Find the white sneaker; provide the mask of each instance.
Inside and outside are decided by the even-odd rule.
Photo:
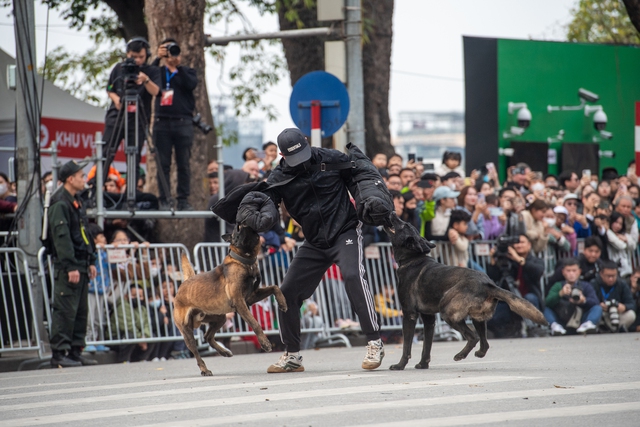
[[[379,339],[374,341],[369,341],[367,347],[367,354],[364,359],[362,363],[362,368],[370,370],[378,368],[380,366],[384,356],[384,350],[382,341]]]
[[[552,336],[564,335],[566,334],[566,330],[561,325],[556,322],[553,322],[551,325],[551,332]]]
[[[585,334],[595,333],[597,329],[595,324],[592,323],[594,322],[588,321],[582,324],[577,328],[576,332],[579,333],[587,333]]]
[[[286,352],[280,357],[278,362],[268,367],[267,373],[274,373],[297,372],[303,372],[304,368],[302,364],[302,356],[298,355],[290,354]]]

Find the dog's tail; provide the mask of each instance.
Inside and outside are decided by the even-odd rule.
[[[493,284],[490,284],[490,295],[494,298],[507,303],[510,309],[514,312],[523,317],[531,320],[536,323],[543,325],[547,325],[548,324],[542,312],[539,311],[535,306],[525,299],[517,296],[511,292],[505,290]]]
[[[188,258],[186,254],[186,253],[183,252],[181,256],[181,265],[183,276],[183,280],[186,280],[196,275],[195,274],[193,267]]]

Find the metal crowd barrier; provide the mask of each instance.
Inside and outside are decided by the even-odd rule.
[[[17,351],[34,350],[38,352],[38,356],[42,358],[43,350],[38,327],[36,312],[32,290],[33,278],[26,259],[26,255],[20,248],[0,248],[0,294],[2,298],[0,305],[0,353]]]
[[[147,246],[107,246],[98,250],[99,259],[98,278],[94,281],[89,297],[87,345],[113,345],[152,342],[183,341],[172,321],[162,322],[159,313],[165,311],[166,317],[173,319],[171,295],[175,295],[183,277],[180,261],[182,252],[191,258],[186,246],[179,244],[154,244]],[[22,350],[36,350],[42,355],[42,346],[38,331],[31,286],[33,280],[28,268],[24,252],[14,248],[2,248],[0,252],[0,282],[2,297],[0,308],[0,352]],[[348,334],[359,331],[338,267],[332,266],[324,276],[317,290],[303,308],[301,323],[304,343],[320,346],[340,343],[350,347]],[[383,333],[402,331],[394,261],[390,244],[374,244],[365,250],[365,265]],[[280,251],[258,259],[262,276],[262,286],[280,285],[299,246],[290,252]],[[193,258],[195,270],[199,272],[209,271],[222,262],[228,251],[228,243],[200,243],[194,249]],[[41,283],[44,294],[44,319],[49,330],[51,323],[51,305],[55,297],[54,270],[51,260],[41,248],[38,255]],[[251,310],[268,336],[278,334],[277,305],[273,297],[254,305]],[[496,241],[471,241],[469,247],[470,259],[475,267],[486,270],[491,261],[491,250]],[[216,335],[220,338],[239,337],[251,337],[255,334],[236,313]],[[545,271],[540,286],[544,288],[544,281],[553,274],[559,260],[572,254],[557,253],[552,247],[538,255],[545,261]],[[438,261],[448,265],[455,265],[457,261],[451,244],[439,241],[431,255]],[[435,339],[461,339],[459,333],[451,328],[438,317],[435,330]],[[640,266],[640,248],[629,253],[633,266]],[[316,317],[304,310],[314,302],[319,308]],[[131,288],[140,293],[141,303],[136,305],[131,295]],[[201,345],[209,345],[203,341],[203,331],[198,330],[196,335]],[[579,242],[579,252],[583,247],[583,242]],[[419,319],[418,328],[423,327]]]
[[[88,296],[87,345],[112,345],[148,342],[182,341],[182,337],[175,328],[172,321],[167,323],[161,322],[159,313],[163,309],[169,318],[173,319],[173,307],[170,301],[182,281],[183,275],[180,263],[181,254],[185,253],[190,258],[187,248],[181,244],[152,244],[147,246],[122,245],[118,246],[109,245],[98,249],[98,275],[90,287]],[[42,250],[38,253],[47,314],[49,333],[50,331],[51,306],[55,297],[54,269],[51,258]],[[138,301],[138,295],[132,295],[132,288],[142,298]]]

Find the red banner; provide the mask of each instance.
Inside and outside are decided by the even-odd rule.
[[[40,142],[41,148],[50,148],[52,141],[56,141],[58,153],[57,154],[59,158],[80,159],[84,159],[85,157],[92,156],[95,145],[95,136],[96,132],[103,132],[104,128],[104,123],[55,119],[47,118],[41,118],[40,137]],[[125,162],[126,158],[123,150],[123,146],[121,143],[115,157],[115,161]],[[142,164],[146,160],[143,151]],[[42,153],[46,156],[50,156],[50,154]]]

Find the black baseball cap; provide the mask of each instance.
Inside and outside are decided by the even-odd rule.
[[[62,183],[66,182],[66,179],[73,175],[85,167],[87,164],[86,162],[82,162],[78,163],[74,160],[71,160],[63,165],[60,169],[58,176],[58,178]]]
[[[284,157],[287,164],[292,167],[299,165],[310,159],[311,155],[311,150],[304,134],[298,128],[287,128],[280,133],[277,138],[278,147]]]
[[[425,179],[421,179],[416,185],[420,188],[432,188],[433,186],[433,185],[430,181]]]

